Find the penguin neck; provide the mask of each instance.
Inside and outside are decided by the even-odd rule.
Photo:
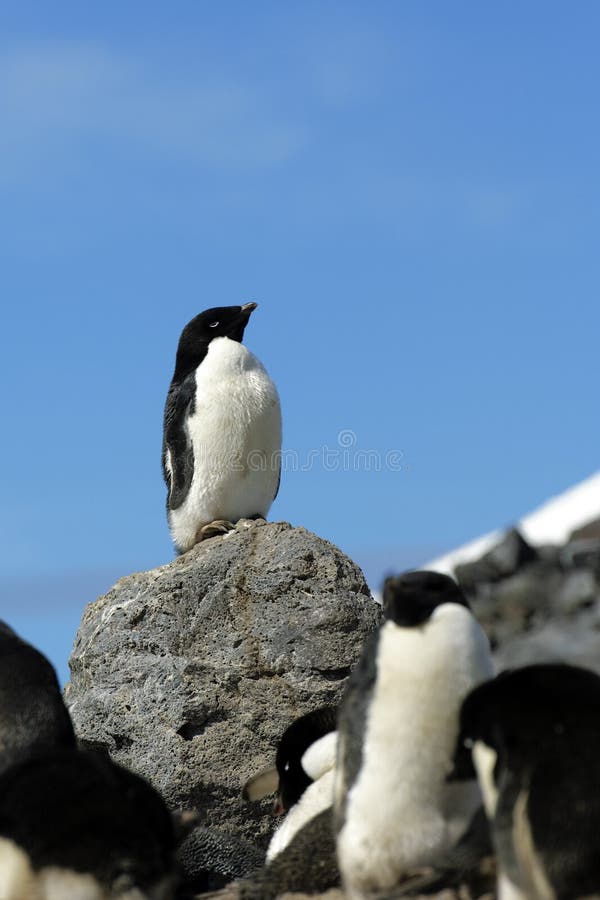
[[[173,381],[180,383],[189,375],[194,372],[201,366],[209,366],[216,369],[231,368],[236,365],[239,367],[241,361],[252,354],[238,340],[223,336],[215,338],[209,342],[195,343],[193,349],[181,344],[177,352],[176,363]]]
[[[208,350],[201,364],[196,368],[201,370],[203,379],[206,376],[222,379],[236,375],[243,371],[258,366],[258,362],[251,352],[241,343],[226,337],[214,338],[208,346]]]

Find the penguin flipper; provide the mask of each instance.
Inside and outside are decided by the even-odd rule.
[[[279,464],[277,480],[277,484],[275,490],[272,503],[275,500],[278,494],[281,482],[281,454],[279,454]]]
[[[163,474],[168,488],[167,507],[173,511],[183,504],[190,488],[194,472],[194,453],[187,426],[187,420],[194,411],[195,405],[195,379],[189,375],[181,384],[172,384],[169,390],[165,408],[163,449],[162,456]]]

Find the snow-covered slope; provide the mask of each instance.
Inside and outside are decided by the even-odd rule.
[[[515,524],[528,542],[534,546],[545,544],[563,544],[573,530],[595,519],[600,517],[600,472],[597,473],[563,493],[551,499]],[[452,574],[457,565],[476,560],[501,539],[504,531],[498,529],[428,563],[421,568]]]

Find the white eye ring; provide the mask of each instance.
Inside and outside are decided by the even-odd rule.
[[[285,763],[284,767],[284,771],[288,772],[290,768],[290,764],[289,761]]]
[[[217,322],[211,323],[209,325],[210,328],[214,328],[218,326],[219,324],[218,320]]]

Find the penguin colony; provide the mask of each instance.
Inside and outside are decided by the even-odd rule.
[[[487,640],[457,583],[443,574],[417,571],[386,579],[383,594],[383,623],[366,642],[339,709],[322,707],[292,722],[281,737],[273,767],[258,773],[243,788],[246,803],[275,793],[273,813],[284,816],[269,845],[264,868],[238,887],[240,900],[273,900],[286,890],[320,891],[341,883],[349,900],[397,896],[426,890],[444,878],[477,864],[486,853],[495,853],[500,899],[566,900],[600,895],[600,677],[587,670],[562,664],[530,666],[494,676]],[[53,669],[44,657],[0,621],[0,900],[170,900],[182,896],[175,859],[186,816],[173,816],[150,784],[100,755],[80,749]],[[176,550],[181,554],[206,538],[225,537],[240,521],[265,518],[279,488],[282,416],[277,391],[261,362],[241,344],[254,302],[240,306],[209,309],[194,318],[182,331],[165,407],[162,464],[167,490],[167,519]]]

